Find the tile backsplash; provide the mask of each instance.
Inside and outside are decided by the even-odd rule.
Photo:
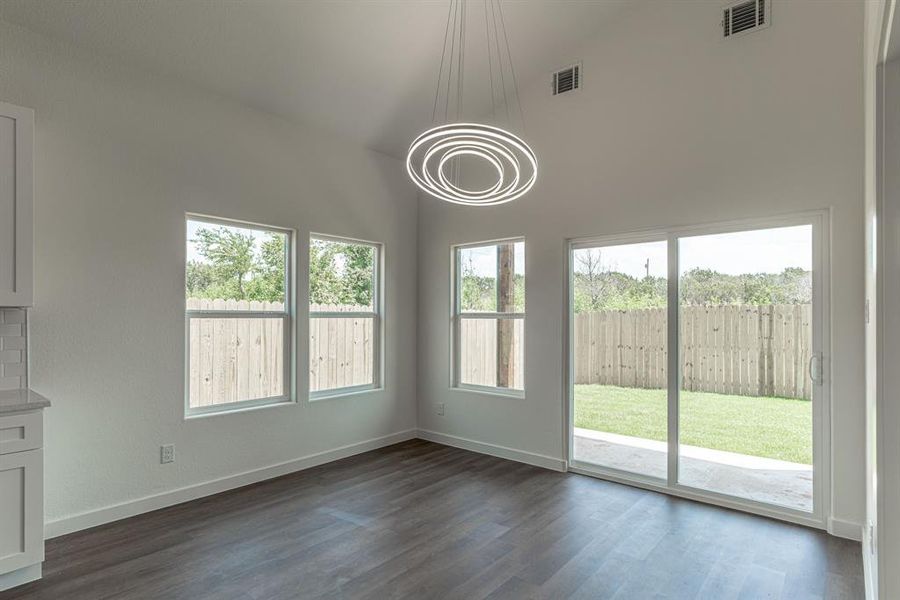
[[[0,308],[0,390],[14,389],[27,387],[27,328],[26,324],[27,316],[26,310],[22,308]]]

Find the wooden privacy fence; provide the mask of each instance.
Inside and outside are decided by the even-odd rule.
[[[374,340],[374,319],[370,317],[355,317],[341,318],[324,317],[311,319],[309,327],[309,379],[310,391],[317,391],[370,384],[374,382],[373,370],[375,345]],[[334,312],[360,311],[359,307],[331,305],[311,305],[309,311]]]
[[[497,372],[498,359],[497,336],[497,319],[467,319],[463,318],[460,322],[460,357],[459,371],[460,383],[493,387],[498,385]],[[510,355],[511,389],[524,389],[524,319],[513,319]]]
[[[192,408],[260,398],[276,397],[286,394],[284,354],[284,321],[279,315],[268,318],[223,318],[207,317],[191,318],[189,326],[189,401]],[[373,383],[374,322],[372,318],[354,317],[350,318],[312,318],[309,327],[309,374],[310,390],[315,391]],[[187,299],[187,310],[284,311],[283,303],[228,300]],[[310,311],[348,312],[357,308],[352,307],[312,305]]]
[[[680,324],[682,352],[682,389],[748,396],[776,396],[810,399],[811,389],[807,370],[811,349],[811,306],[807,304],[787,305],[735,305],[682,307]],[[666,309],[610,310],[576,314],[574,326],[574,375],[576,384],[598,384],[661,389],[666,387]]]
[[[792,305],[741,305],[684,307],[681,316],[683,390],[753,396],[812,397],[807,369],[811,345],[811,307],[807,304]],[[195,407],[284,395],[283,320],[277,316],[263,319],[237,318],[193,318],[190,322],[189,390],[190,406]],[[666,387],[666,309],[612,310],[576,314],[574,326],[574,359],[575,383],[662,389]],[[374,323],[371,317],[333,318],[312,318],[309,327],[309,380],[311,392],[373,383]],[[460,378],[463,383],[492,386],[497,382],[497,321],[484,319],[462,319],[460,335]],[[281,303],[273,303],[188,299],[187,308],[194,310],[284,310]],[[511,350],[512,388],[524,388],[524,321],[515,319]],[[354,307],[312,306],[311,311],[346,312]]]

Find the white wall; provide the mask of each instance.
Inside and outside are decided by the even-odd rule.
[[[35,306],[31,314],[31,386],[51,399],[54,406],[45,412],[46,519],[52,521],[415,428],[415,346],[416,198],[399,161],[334,140],[311,128],[300,128],[179,82],[145,72],[0,22],[0,100],[36,109]],[[295,228],[301,245],[311,231],[384,242],[386,259],[386,391],[313,403],[304,400],[307,386],[305,302],[298,302],[298,405],[184,421],[183,410],[185,210]],[[176,444],[176,464],[159,465],[159,444]],[[302,298],[307,288],[305,256],[301,251],[297,291]],[[71,521],[71,527],[91,523],[91,518]]]
[[[579,93],[551,97],[548,76],[522,91],[528,139],[539,156],[541,172],[534,192],[512,204],[490,209],[464,208],[421,197],[419,212],[419,428],[562,460],[564,455],[563,337],[566,238],[774,215],[820,208],[832,209],[832,317],[833,525],[844,534],[858,534],[864,516],[863,290],[863,143],[862,2],[775,2],[770,29],[730,40],[721,40],[719,5],[705,1],[648,2],[623,13],[575,54],[557,57],[560,66],[582,58],[584,87]],[[526,238],[526,399],[515,399],[449,389],[450,244],[520,235]],[[434,403],[446,403],[445,416],[436,416]]]

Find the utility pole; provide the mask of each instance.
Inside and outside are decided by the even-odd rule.
[[[515,265],[514,243],[503,243],[498,245],[498,279],[497,312],[502,313],[515,312],[515,283],[514,279]],[[511,388],[514,380],[514,362],[512,358],[512,350],[515,320],[502,318],[497,320],[497,386],[501,388]]]

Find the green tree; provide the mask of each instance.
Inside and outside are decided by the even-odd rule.
[[[340,301],[338,289],[338,278],[334,267],[335,261],[335,249],[328,243],[321,240],[311,240],[309,254],[309,270],[310,304],[338,304]]]
[[[339,244],[339,253],[343,256],[342,283],[342,300],[346,304],[362,307],[372,306],[373,296],[374,248],[368,245],[356,244]]]
[[[811,273],[801,268],[793,267],[776,274],[770,273],[751,273],[735,275],[724,274],[708,269],[692,269],[681,276],[681,296],[683,304],[698,305],[747,304],[757,305],[764,304],[798,304],[811,302]]]
[[[709,269],[694,268],[682,274],[679,283],[681,302],[686,305],[769,304],[801,304],[811,302],[811,273],[801,268],[792,267],[778,273],[748,273],[736,275],[725,274]],[[576,312],[595,311],[613,309],[623,310],[665,307],[667,300],[667,279],[660,277],[647,276],[638,278],[617,271],[609,265],[603,265],[598,251],[589,253],[580,253],[576,257],[576,269],[574,275],[574,300]]]
[[[254,258],[252,277],[248,283],[248,297],[253,300],[273,302],[283,302],[285,290],[285,235],[269,232],[261,245],[259,256]]]
[[[216,275],[212,264],[192,260],[187,262],[186,271],[186,281],[187,297],[202,298],[207,297],[206,292],[215,282]]]
[[[496,279],[492,277],[477,275],[473,260],[470,258],[461,265],[462,275],[460,286],[460,299],[462,309],[466,311],[479,312],[494,312],[497,308],[497,294]]]
[[[373,306],[374,283],[373,279],[375,250],[370,245],[344,243],[327,240],[312,240],[310,246],[310,304],[348,305],[361,308]]]
[[[224,227],[213,228],[202,228],[198,230],[194,242],[200,255],[207,259],[213,267],[214,281],[207,289],[214,288],[220,293],[219,297],[226,299],[249,299],[245,288],[246,280],[254,267],[254,239],[252,235],[243,233]]]

